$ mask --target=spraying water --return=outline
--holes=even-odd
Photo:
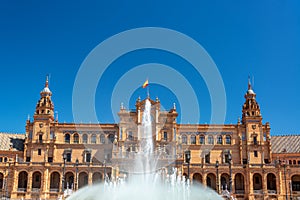
[[[112,181],[111,181],[106,178],[104,183],[86,187],[76,192],[67,199],[72,200],[141,200],[139,199],[148,200],[214,200],[223,199],[210,189],[206,188],[199,184],[191,186],[189,180],[185,180],[185,176],[181,176],[182,172],[175,168],[171,169],[172,173],[167,173],[164,168],[157,170],[160,154],[154,150],[154,143],[152,130],[151,111],[151,103],[147,98],[145,102],[145,107],[142,119],[141,135],[139,149],[134,158],[134,166],[128,171],[130,176],[129,181],[125,182],[125,180],[118,178]]]

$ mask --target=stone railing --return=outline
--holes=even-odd
[[[59,188],[50,188],[50,192],[59,192]]]
[[[277,191],[275,190],[268,190],[268,194],[277,194]]]
[[[20,192],[26,192],[27,190],[27,188],[18,188],[17,191]]]
[[[263,194],[263,190],[262,189],[260,190],[253,190],[254,194]]]

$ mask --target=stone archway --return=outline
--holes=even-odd
[[[216,177],[213,173],[209,173],[211,174],[208,174],[206,178],[206,182],[207,186],[213,189],[214,190],[216,190]]]
[[[259,173],[255,173],[253,176],[253,190],[257,193],[262,193],[263,186],[262,183],[262,177]]]
[[[32,176],[32,185],[31,187],[33,192],[37,192],[40,191],[41,187],[42,179],[41,181],[42,177],[42,174],[38,171],[37,171],[33,173]]]
[[[3,186],[4,181],[4,177],[3,173],[0,173],[0,189],[3,189],[4,185]]]
[[[228,174],[227,173],[223,173],[221,176],[221,180],[220,185],[221,183],[220,187],[221,185],[221,190],[229,190],[229,180],[230,178]]]
[[[234,184],[235,186],[235,193],[240,194],[244,194],[245,192],[245,186],[244,177],[241,173],[237,173],[235,176]]]
[[[28,173],[25,171],[23,171],[19,173],[18,178],[18,191],[26,192],[27,191],[28,177]]]
[[[276,176],[272,173],[268,173],[267,176],[267,187],[268,193],[272,193],[276,194]]]
[[[65,179],[64,188],[67,189],[73,189],[74,185],[74,174],[71,172],[67,172],[65,175]]]
[[[193,173],[193,184],[201,184],[203,182],[202,177],[203,176],[199,173],[195,173],[194,175]]]
[[[93,172],[92,181],[93,185],[94,184],[102,182],[102,179],[103,175],[99,172],[95,172],[94,174]]]
[[[50,176],[50,191],[57,192],[59,191],[60,185],[60,174],[57,172],[52,172]]]
[[[294,175],[291,177],[292,185],[292,191],[300,192],[300,175]]]
[[[88,185],[88,174],[86,172],[82,172],[79,174],[78,183],[78,188],[81,188],[87,185]]]

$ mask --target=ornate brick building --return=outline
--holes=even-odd
[[[168,111],[161,110],[159,99],[151,100],[152,129],[154,152],[159,155],[158,168],[165,168],[166,173],[170,173],[171,167],[175,167],[193,183],[200,182],[220,193],[229,191],[238,199],[300,199],[300,136],[270,136],[270,123],[263,123],[259,105],[256,100],[256,96],[249,82],[242,111],[242,119],[233,125],[182,124],[175,122],[178,115],[175,105]],[[12,199],[56,199],[64,193],[68,194],[84,186],[100,182],[106,177],[112,180],[118,178],[129,178],[127,172],[142,143],[141,121],[144,108],[145,100],[136,99],[136,110],[126,110],[122,105],[119,114],[120,120],[118,124],[88,124],[60,123],[54,116],[54,105],[51,99],[52,94],[46,81],[45,88],[40,92],[41,97],[37,103],[33,121],[26,120],[26,134],[0,134],[0,185],[2,196],[8,196]],[[186,152],[190,152],[191,158],[190,163],[186,163]]]

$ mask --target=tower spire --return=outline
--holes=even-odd
[[[46,78],[45,87],[48,88],[49,86],[49,75],[47,75]]]
[[[248,90],[252,90],[251,82],[250,77],[250,75],[248,75]]]

